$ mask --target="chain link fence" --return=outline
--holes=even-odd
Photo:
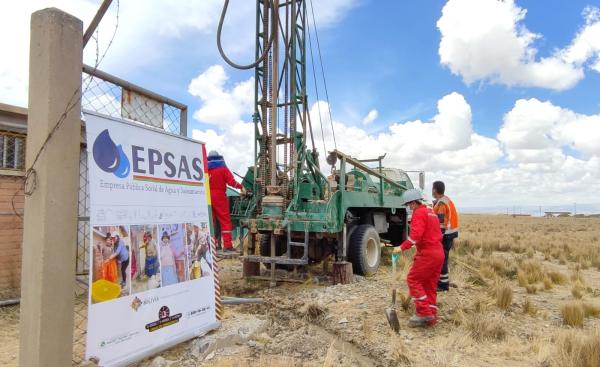
[[[187,132],[187,106],[142,88],[109,74],[88,66],[84,66],[82,77],[82,110],[89,110],[109,116],[120,118],[154,127],[168,132],[185,136]],[[85,136],[82,130],[80,161],[80,171],[79,180],[76,261],[76,277],[73,352],[73,365],[81,365],[85,360],[85,354],[89,277],[90,266],[93,260],[89,258],[90,236],[88,163]]]

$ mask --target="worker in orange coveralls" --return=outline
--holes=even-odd
[[[441,225],[441,231],[443,235],[442,243],[445,254],[445,260],[443,265],[437,290],[439,292],[449,290],[449,271],[448,266],[449,252],[453,246],[453,242],[458,236],[459,220],[457,211],[453,202],[449,197],[445,195],[445,184],[441,181],[434,181],[432,188],[432,196],[435,198],[434,203],[433,212],[437,215]]]
[[[417,249],[412,266],[408,274],[407,279],[410,294],[416,304],[416,314],[409,319],[409,326],[416,327],[434,326],[437,322],[437,284],[445,257],[441,241],[442,237],[439,220],[432,210],[423,204],[423,195],[420,190],[412,189],[406,191],[403,195],[403,201],[412,211],[409,237],[400,246],[395,248],[393,252],[398,253],[409,249],[414,245]]]
[[[232,240],[232,225],[230,215],[229,201],[226,195],[227,185],[242,191],[242,195],[245,195],[245,191],[242,185],[235,180],[231,172],[226,165],[223,157],[217,151],[211,151],[208,155],[208,167],[210,191],[211,197],[213,218],[213,222],[218,221],[220,226],[224,252],[234,252]]]

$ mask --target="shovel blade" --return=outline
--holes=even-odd
[[[398,333],[400,329],[400,326],[398,317],[396,311],[396,309],[392,307],[388,307],[385,311],[386,317],[390,326],[394,332]]]

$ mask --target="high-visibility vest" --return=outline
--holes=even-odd
[[[455,205],[447,196],[443,196],[442,198],[438,199],[433,209],[434,213],[440,218],[440,224],[441,228],[445,230],[444,233],[446,234],[450,234],[458,232],[459,224],[459,220]]]

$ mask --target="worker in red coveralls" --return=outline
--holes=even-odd
[[[235,180],[231,172],[226,165],[223,157],[217,151],[211,151],[208,155],[208,167],[210,191],[212,205],[213,221],[218,220],[220,226],[224,252],[235,252],[232,241],[232,226],[229,209],[229,202],[226,193],[228,186],[241,190],[243,195],[245,195],[245,191],[242,185]]]
[[[426,206],[422,203],[423,195],[420,190],[412,189],[406,191],[403,195],[403,201],[412,211],[409,237],[398,247],[394,249],[393,253],[401,253],[414,245],[417,249],[412,266],[408,274],[407,279],[410,294],[416,304],[416,314],[409,319],[409,326],[416,327],[434,326],[437,322],[437,284],[445,257],[442,245],[442,235],[439,229],[440,225],[438,217]]]

